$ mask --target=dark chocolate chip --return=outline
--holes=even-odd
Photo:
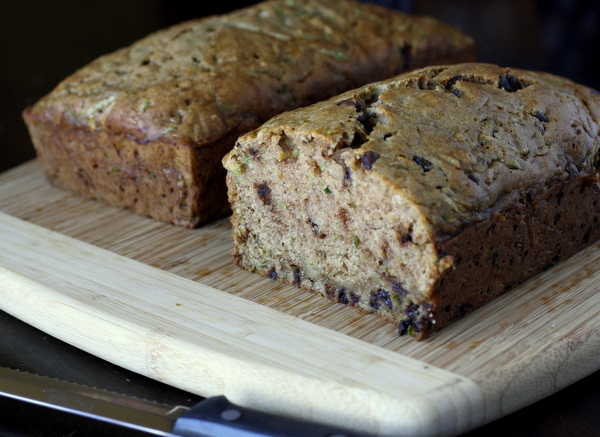
[[[411,303],[407,308],[405,311],[405,314],[411,319],[415,319],[417,314],[418,308],[417,304]]]
[[[377,117],[376,113],[371,113],[364,111],[358,115],[357,120],[363,127],[364,134],[368,136],[374,129],[377,123]]]
[[[361,158],[361,163],[363,167],[369,170],[371,170],[373,165],[377,160],[379,158],[379,154],[373,151],[367,151]]]
[[[458,81],[462,81],[464,80],[464,76],[460,75],[457,75],[450,79],[445,86],[447,90],[450,90]]]
[[[294,284],[299,287],[300,287],[302,279],[301,273],[300,269],[296,268],[294,271]]]
[[[463,92],[457,88],[455,88],[451,91],[453,95],[457,97],[461,97],[463,94]]]
[[[357,304],[360,300],[360,296],[354,293],[351,293],[350,296],[350,303],[353,305]]]
[[[499,81],[499,88],[503,89],[508,92],[515,92],[523,87],[521,85],[516,77],[511,75],[503,75],[505,76],[500,76]]]
[[[382,289],[377,290],[377,296],[379,301],[384,303],[389,309],[393,309],[393,304],[389,294],[388,292]]]
[[[400,296],[405,296],[408,294],[407,290],[403,287],[401,283],[394,279],[390,280],[391,284],[392,290]]]
[[[425,158],[418,156],[413,156],[413,161],[417,163],[425,172],[432,170],[434,166],[433,165],[430,161]]]
[[[263,202],[266,206],[271,204],[271,191],[269,187],[266,183],[264,183],[257,186],[257,193],[259,197]]]
[[[377,293],[378,292],[372,292],[370,296],[369,303],[370,307],[373,309],[378,309],[380,305],[379,299]]]
[[[318,224],[317,224],[310,218],[308,218],[306,222],[306,223],[311,225],[312,228],[317,229],[319,228]]]
[[[477,184],[479,184],[479,182],[478,178],[473,175],[474,174],[468,173],[467,175],[468,179],[469,179]]]
[[[536,118],[541,122],[548,122],[549,120],[545,114],[545,113],[541,111],[538,111],[532,115]]]
[[[267,277],[268,276],[271,279],[276,280],[278,279],[278,275],[275,268],[272,268],[268,273]]]
[[[344,186],[346,186],[347,182],[351,180],[352,176],[352,173],[349,167],[346,167],[344,171]]]
[[[369,121],[370,117],[368,113],[366,112],[362,112],[357,118],[357,119],[361,124],[365,125]]]
[[[343,289],[339,291],[338,296],[338,301],[343,304],[345,305],[349,304],[349,300],[347,295],[346,294],[344,289]]]
[[[407,334],[412,325],[410,320],[405,320],[399,323],[398,334],[399,336],[403,336]]]

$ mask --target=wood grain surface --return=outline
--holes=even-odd
[[[201,395],[224,394],[244,405],[386,435],[456,435],[517,410],[551,394],[600,368],[600,242],[591,246],[424,341],[397,337],[395,328],[371,316],[271,280],[264,279],[233,266],[228,253],[231,247],[230,225],[226,218],[195,230],[178,228],[137,216],[132,213],[50,187],[34,161],[0,175],[0,309],[78,347],[134,371]]]

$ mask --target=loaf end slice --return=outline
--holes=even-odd
[[[600,98],[597,92],[556,76],[483,64],[430,67],[365,86],[314,105],[277,116],[258,129],[241,137],[237,145],[225,158],[234,233],[233,259],[242,268],[315,292],[332,300],[379,316],[420,340],[600,238],[599,138]]]

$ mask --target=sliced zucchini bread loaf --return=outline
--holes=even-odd
[[[353,90],[312,106],[278,115],[256,130],[241,137],[235,148],[225,157],[234,233],[234,260],[239,266],[267,277],[284,281],[380,316],[397,325],[400,334],[408,333],[421,339],[572,254],[600,237],[599,139],[600,99],[598,92],[557,76],[484,64],[429,67]]]

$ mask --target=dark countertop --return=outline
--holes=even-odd
[[[191,3],[178,0],[133,0],[126,2],[107,0],[91,2],[24,0],[7,0],[0,3],[0,154],[0,173],[34,157],[25,127],[20,118],[20,111],[48,92],[62,79],[94,58],[128,44],[152,31],[189,18],[226,11],[252,2]],[[600,59],[595,55],[600,29],[600,3],[587,1],[483,0],[384,0],[379,2],[408,9],[415,13],[430,14],[458,27],[475,37],[479,44],[479,60],[489,62],[557,73],[600,89]],[[78,350],[27,325],[0,311],[0,365],[99,387],[161,402],[191,405],[202,398],[133,373]],[[469,437],[500,435],[563,437],[600,435],[600,371],[536,404],[465,435]],[[10,404],[0,401],[0,436],[87,436],[114,435],[116,430],[18,404]]]

